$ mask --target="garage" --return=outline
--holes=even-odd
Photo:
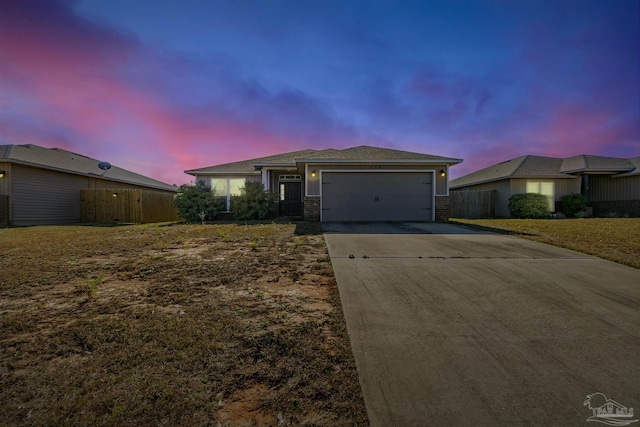
[[[337,221],[433,221],[434,191],[433,171],[374,171],[321,171],[321,222]]]

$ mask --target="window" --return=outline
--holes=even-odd
[[[526,186],[526,193],[534,193],[541,194],[547,197],[549,208],[551,212],[555,212],[554,182],[548,182],[540,181],[527,181]]]
[[[245,186],[246,178],[213,178],[211,181],[213,191],[216,198],[219,198],[226,211],[231,211],[231,200],[232,196],[236,196],[241,194],[241,189]]]
[[[280,181],[297,181],[301,180],[301,175],[280,175],[279,178]]]

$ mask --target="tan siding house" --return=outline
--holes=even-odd
[[[590,177],[590,196],[593,200],[604,201],[613,201],[640,200],[640,173],[634,175],[621,177],[601,175]]]
[[[177,192],[177,188],[161,182],[114,166],[102,171],[98,166],[100,161],[59,149],[50,149],[33,145],[5,145],[0,147],[0,198],[4,198],[8,207],[4,214],[7,218],[0,218],[0,224],[20,226],[56,224],[67,224],[80,222],[81,212],[81,203],[80,190],[90,188],[108,188],[119,189],[136,188],[166,192]]]
[[[305,150],[238,162],[185,171],[201,181],[211,185],[216,194],[226,195],[229,199],[227,209],[232,212],[232,196],[238,193],[240,187],[244,181],[260,180],[267,190],[279,194],[278,214],[284,216],[299,216],[309,220],[332,221],[403,221],[408,220],[425,221],[442,220],[448,218],[448,179],[449,167],[463,160],[368,146],[360,146],[341,150]]]
[[[479,184],[472,187],[465,188],[464,190],[450,189],[450,193],[462,191],[488,191],[492,190],[495,191],[495,215],[498,217],[509,217],[509,212],[507,207],[509,198],[511,193],[510,180],[506,179],[504,180],[496,181],[488,183]]]
[[[536,156],[524,156],[494,165],[451,181],[450,188],[452,192],[487,190],[496,190],[495,215],[499,217],[509,217],[508,200],[514,194],[533,192],[544,194],[548,197],[551,211],[560,211],[560,201],[563,196],[574,193],[581,193],[586,197],[596,216],[613,212],[621,215],[640,216],[640,158],[625,159],[586,155],[580,155],[567,158],[556,158]]]

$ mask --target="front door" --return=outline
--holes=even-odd
[[[280,210],[279,208],[280,215],[289,216],[298,216],[302,215],[302,182],[282,182],[280,185]]]

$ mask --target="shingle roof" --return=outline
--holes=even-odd
[[[582,155],[565,158],[558,158],[527,155],[494,165],[450,181],[450,189],[510,178],[574,178],[570,173],[587,172],[607,172],[616,173],[628,171],[633,171],[634,165],[630,159],[625,159],[587,155]]]
[[[342,150],[336,149],[315,150],[311,149],[298,151],[219,165],[185,171],[185,173],[192,174],[221,173],[256,173],[255,166],[278,165],[296,166],[296,162],[329,161],[400,161],[398,160],[441,162],[447,164],[459,164],[462,160],[431,155],[369,146],[359,146]]]
[[[634,157],[636,158],[631,158],[627,160],[633,165],[634,169],[629,172],[620,174],[614,176],[614,178],[619,177],[631,176],[640,175],[640,157]]]
[[[449,183],[451,189],[469,185],[477,184],[511,178],[527,178],[539,177],[570,178],[571,175],[560,173],[559,169],[562,163],[562,159],[527,155],[496,164],[453,180]]]
[[[325,150],[312,156],[297,159],[301,161],[334,160],[369,160],[373,161],[396,160],[423,161],[440,161],[444,163],[453,164],[462,162],[462,159],[455,159],[432,155],[392,149],[375,147],[363,145],[342,150]]]
[[[231,172],[256,172],[255,164],[288,164],[295,166],[295,158],[308,156],[318,152],[318,150],[308,149],[306,150],[302,150],[258,158],[206,167],[197,169],[188,170],[184,172],[189,174]]]
[[[627,172],[633,169],[634,165],[628,159],[607,157],[590,155],[579,155],[564,159],[560,170],[565,173],[580,172],[600,172],[604,171],[609,172]]]
[[[0,145],[0,159],[11,162],[87,176],[99,177],[106,180],[131,184],[157,189],[173,191],[177,191],[177,188],[166,183],[114,166],[105,172],[98,168],[98,160],[68,151],[56,148],[46,148],[31,144],[25,145]]]

